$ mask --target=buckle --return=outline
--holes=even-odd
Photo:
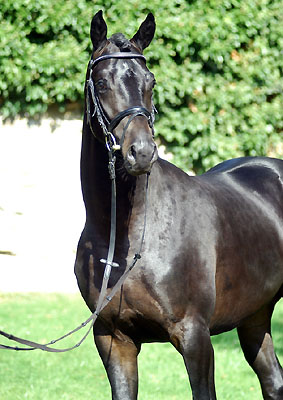
[[[118,144],[117,143],[115,137],[112,133],[108,131],[105,135],[105,138],[106,146],[109,152],[114,151],[120,150],[121,148],[122,147]]]
[[[106,259],[100,259],[100,261],[101,263],[110,265],[111,267],[115,267],[115,268],[119,267],[119,264],[114,262],[110,263],[109,262],[108,264]]]

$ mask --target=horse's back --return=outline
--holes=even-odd
[[[263,205],[266,201],[272,207],[276,209],[279,218],[283,219],[283,160],[263,157],[244,157],[226,161],[214,167],[201,176],[201,178],[213,184],[223,184],[229,186],[240,194],[240,196],[245,196],[255,200],[257,203],[261,200]]]
[[[232,176],[240,181],[244,184],[250,181],[254,181],[256,183],[271,179],[271,180],[275,179],[279,183],[281,184],[281,188],[283,188],[283,160],[273,158],[261,157],[243,157],[225,161],[215,166],[202,175],[202,177],[209,177],[210,180],[213,177],[221,176],[221,174],[228,174]]]
[[[205,175],[217,172],[231,172],[240,168],[244,168],[248,167],[253,168],[253,167],[264,168],[268,168],[273,170],[278,173],[282,176],[283,174],[283,160],[275,158],[263,157],[241,157],[237,158],[231,159],[218,164],[209,170],[203,175]]]

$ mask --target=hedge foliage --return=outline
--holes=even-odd
[[[179,165],[199,172],[225,159],[245,155],[264,155],[271,152],[278,156],[278,145],[282,140],[282,49],[283,45],[282,30],[282,15],[283,5],[282,0],[147,0],[35,0],[4,0],[0,6],[0,95],[1,113],[5,118],[21,114],[36,118],[56,104],[63,112],[65,106],[70,103],[82,104],[83,88],[86,67],[91,50],[89,35],[90,20],[95,12],[102,8],[108,25],[108,33],[123,32],[128,38],[132,37],[149,10],[156,16],[157,28],[155,39],[145,52],[149,66],[156,77],[155,102],[159,112],[156,129],[160,139],[175,156],[175,160]]]

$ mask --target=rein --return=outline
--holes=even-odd
[[[145,235],[148,195],[149,174],[147,174],[145,196],[145,202],[144,223],[140,246],[137,253],[135,254],[131,263],[116,283],[108,295],[106,296],[107,285],[109,280],[112,266],[117,266],[117,264],[112,262],[110,263],[106,263],[101,291],[99,297],[97,306],[94,312],[90,316],[90,317],[74,329],[57,339],[51,341],[46,344],[42,344],[24,339],[18,337],[0,330],[0,334],[10,340],[21,344],[28,347],[16,347],[0,344],[0,349],[22,351],[27,351],[39,349],[46,352],[63,353],[74,349],[80,346],[85,340],[93,327],[95,322],[98,317],[100,312],[105,308],[115,295],[121,288],[124,282],[135,265],[140,258]],[[62,349],[50,347],[52,345],[70,336],[89,324],[90,322],[90,325],[87,331],[80,341],[70,347]],[[100,260],[103,262],[106,260]]]
[[[112,267],[119,267],[119,264],[113,262],[115,248],[116,230],[116,183],[115,164],[116,158],[114,153],[121,148],[125,135],[127,129],[132,120],[137,116],[146,116],[153,135],[154,114],[156,110],[154,106],[151,113],[143,107],[137,106],[131,107],[119,113],[110,122],[107,118],[100,103],[92,78],[92,69],[98,62],[112,58],[140,58],[145,60],[144,56],[140,54],[124,52],[101,56],[89,62],[90,75],[87,84],[87,118],[91,131],[95,137],[91,122],[91,118],[96,114],[99,123],[104,133],[106,146],[109,157],[108,169],[111,182],[111,218],[110,237],[107,258],[99,261],[105,264],[105,266],[101,289],[95,311],[91,314],[89,318],[74,329],[57,339],[51,341],[46,344],[42,344],[24,339],[18,337],[0,330],[0,334],[10,340],[21,344],[28,347],[16,347],[0,344],[0,349],[23,351],[34,350],[38,349],[49,352],[61,353],[72,350],[80,346],[88,336],[101,311],[105,308],[122,286],[127,277],[139,259],[140,259],[145,235],[148,197],[149,173],[147,174],[145,192],[145,203],[143,230],[139,248],[128,268],[124,272],[114,286],[107,296],[107,288],[112,269]],[[80,341],[70,347],[62,349],[51,347],[50,346],[64,339],[88,325],[90,325],[87,331]],[[117,126],[126,116],[131,116],[128,121],[124,129],[119,146],[116,142],[113,131]],[[89,91],[93,102],[94,110],[92,116],[90,112],[90,102]]]

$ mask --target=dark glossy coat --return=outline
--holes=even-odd
[[[136,117],[129,127],[121,152],[117,153],[117,235],[114,261],[121,265],[111,273],[109,288],[113,286],[132,259],[139,246],[143,225],[144,209],[145,171],[150,170],[146,235],[141,259],[128,277],[122,289],[104,310],[94,327],[95,341],[107,371],[112,390],[112,398],[116,400],[133,400],[137,398],[137,356],[143,342],[170,341],[183,356],[189,377],[194,399],[201,400],[216,399],[214,383],[214,359],[210,336],[236,328],[246,358],[258,376],[264,399],[283,400],[283,372],[274,352],[270,329],[270,322],[274,306],[283,294],[283,160],[263,158],[241,158],[224,162],[201,176],[191,177],[173,165],[159,158],[155,163],[156,152],[150,129],[144,117]],[[103,141],[101,129],[94,116],[92,122],[96,137],[91,132],[85,116],[84,121],[81,166],[82,187],[86,210],[86,224],[79,242],[75,270],[81,292],[89,308],[94,311],[99,294],[104,268],[99,260],[106,257],[109,243],[111,186],[107,167],[108,157]],[[105,60],[97,65],[94,72],[101,103],[110,118],[127,107],[138,105],[151,109],[153,77],[141,60]],[[118,51],[127,44],[116,36],[106,40],[107,28],[100,11],[92,20],[91,35],[94,48],[93,57]],[[155,25],[153,17],[150,13],[128,46],[131,51],[142,51],[150,42],[154,34]],[[118,141],[126,122],[122,121],[114,131]],[[133,147],[138,150],[133,161]]]

